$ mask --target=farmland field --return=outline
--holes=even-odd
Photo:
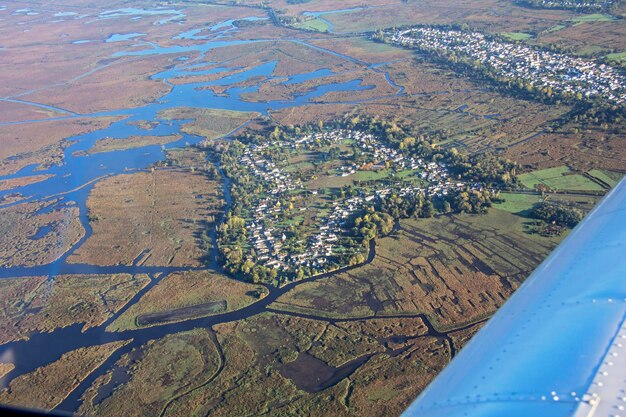
[[[572,18],[572,21],[579,23],[586,22],[598,22],[611,21],[615,19],[613,16],[606,14],[589,14],[587,15],[583,15]]]
[[[323,20],[318,18],[314,18],[298,24],[294,26],[301,29],[312,30],[322,32],[329,30],[329,25]]]
[[[507,32],[502,34],[505,37],[511,40],[516,41],[527,40],[532,38],[533,36],[530,34],[522,32]]]
[[[502,203],[494,203],[495,208],[516,214],[527,212],[537,203],[541,201],[540,195],[528,194],[518,194],[502,192],[499,197],[504,200]]]
[[[616,186],[624,175],[618,172],[593,169],[587,173],[595,178],[596,178],[612,187]]]
[[[575,174],[566,166],[552,168],[536,171],[520,175],[519,179],[524,186],[528,188],[533,189],[539,185],[543,185],[555,190],[595,191],[603,191],[602,186],[579,174]]]

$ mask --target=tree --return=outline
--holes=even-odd
[[[425,218],[429,218],[433,217],[435,213],[435,209],[434,205],[431,200],[426,200],[421,210],[421,217]]]

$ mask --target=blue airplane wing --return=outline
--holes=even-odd
[[[473,417],[607,417],[626,417],[626,219],[626,179],[624,179],[566,238],[474,337],[460,353],[405,411],[403,416],[436,417],[468,416]]]

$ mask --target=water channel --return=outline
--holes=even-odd
[[[168,149],[197,144],[203,138],[181,132],[181,127],[186,121],[163,120],[158,114],[164,110],[177,107],[199,107],[243,111],[253,111],[267,116],[269,111],[289,107],[306,105],[329,92],[366,90],[374,87],[363,84],[360,79],[337,83],[327,82],[290,100],[261,102],[249,101],[242,98],[243,93],[257,92],[263,83],[277,78],[273,74],[277,62],[262,63],[246,70],[224,66],[204,70],[202,65],[188,58],[175,67],[153,75],[152,79],[163,80],[172,90],[155,102],[137,108],[86,114],[78,114],[62,110],[68,115],[55,118],[60,120],[89,117],[115,116],[121,119],[102,129],[69,138],[62,163],[40,171],[36,166],[28,166],[11,175],[0,176],[0,180],[44,174],[52,176],[45,181],[0,192],[0,198],[17,192],[27,197],[22,201],[1,205],[0,208],[32,201],[48,201],[55,202],[47,210],[71,204],[79,208],[81,222],[86,232],[84,237],[70,250],[51,264],[28,267],[0,268],[0,278],[68,274],[150,274],[152,282],[129,302],[126,308],[169,273],[190,268],[149,267],[136,265],[124,266],[98,266],[66,263],[67,257],[90,236],[91,230],[87,216],[87,198],[95,183],[105,177],[148,168],[157,162],[163,160]],[[55,361],[64,353],[79,348],[119,340],[133,341],[115,352],[106,362],[84,380],[80,384],[57,409],[67,411],[78,410],[81,396],[97,377],[108,371],[121,356],[153,339],[199,327],[208,328],[216,324],[240,320],[268,311],[267,307],[279,297],[301,283],[324,278],[356,267],[347,267],[342,270],[313,277],[278,288],[268,288],[268,295],[251,305],[236,311],[131,331],[106,332],[105,327],[125,310],[119,312],[102,325],[82,332],[82,323],[58,329],[50,333],[31,334],[29,340],[8,343],[0,346],[0,359],[14,363],[16,368],[0,380],[0,387],[5,387],[13,378]],[[144,42],[145,49],[120,50],[114,56],[145,56],[169,54],[203,54],[212,49],[273,40],[224,40],[224,36],[204,43],[186,46],[160,47],[154,44]],[[127,138],[131,136],[175,135],[180,133],[181,139],[173,143],[104,153],[87,153],[97,140],[105,138]],[[369,65],[352,57],[311,45],[299,39],[290,39],[282,42],[293,42],[364,65],[370,70],[384,73],[388,83],[397,89],[397,95],[403,94],[403,89],[394,83],[380,65]],[[204,39],[203,33],[235,30],[235,23],[231,20],[207,28],[182,32],[175,39]],[[230,73],[233,69],[240,71],[213,81],[178,85],[170,84],[169,79],[191,75]],[[328,68],[321,68],[316,71],[293,75],[281,83],[288,85],[326,77],[334,74]],[[100,18],[105,19],[120,15],[144,15],[151,12],[137,9],[121,9],[102,14]],[[124,45],[124,41],[141,36],[138,32],[125,35],[113,35],[112,40]],[[228,206],[230,202],[229,182],[224,176],[224,195]],[[210,90],[210,86],[227,86],[225,93],[219,95]],[[375,257],[375,243],[371,242],[367,264]],[[171,10],[158,10],[156,14],[179,16]],[[255,79],[251,86],[239,88],[236,84]],[[142,128],[136,122],[155,122],[148,128]],[[35,238],[42,236],[48,231],[44,228],[37,231]],[[214,268],[216,253],[212,253]],[[41,104],[30,103],[36,106],[47,107]],[[248,20],[259,19],[251,16]]]

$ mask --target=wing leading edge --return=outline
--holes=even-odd
[[[624,178],[537,269],[451,363],[424,391],[404,413],[404,417],[453,417],[460,416],[483,417],[558,417],[573,416],[577,417],[626,416],[626,229],[626,180]]]

